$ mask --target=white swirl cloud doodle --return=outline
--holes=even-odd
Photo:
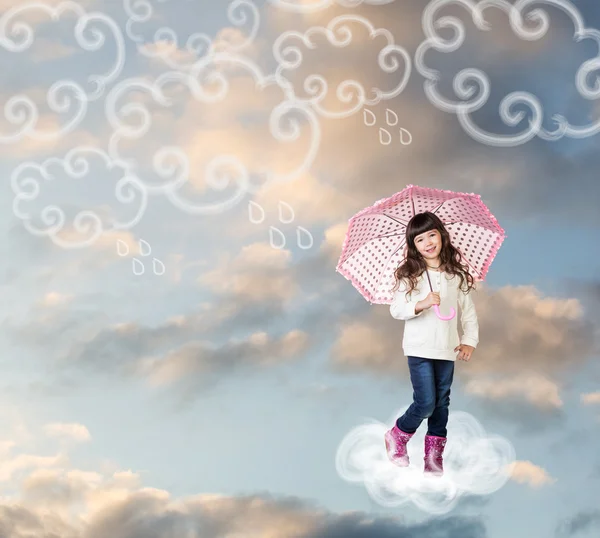
[[[396,0],[267,0],[272,4],[278,7],[289,11],[303,13],[309,13],[323,10],[337,4],[338,5],[345,8],[352,8],[357,7],[363,4],[379,6],[393,3]]]
[[[302,33],[294,31],[283,32],[274,42],[273,53],[278,64],[276,76],[281,85],[289,85],[295,87],[297,97],[300,85],[309,96],[303,99],[313,107],[320,115],[331,118],[342,118],[347,117],[361,110],[364,105],[373,106],[384,100],[392,99],[402,93],[410,77],[412,65],[411,57],[403,47],[395,44],[393,35],[389,30],[382,28],[375,28],[369,20],[361,16],[345,15],[332,19],[326,27],[315,26]],[[329,84],[323,75],[311,74],[304,78],[303,84],[294,84],[291,79],[293,72],[302,66],[304,57],[300,45],[307,49],[316,49],[313,36],[325,36],[330,44],[338,48],[346,47],[352,44],[354,35],[348,23],[355,23],[366,29],[372,42],[379,37],[384,37],[387,43],[377,54],[377,65],[386,74],[395,74],[404,65],[404,70],[401,80],[389,92],[373,86],[370,90],[370,96],[360,82],[352,79],[345,80],[337,86],[336,95],[338,100],[346,109],[339,112],[328,110],[323,106],[329,92]],[[398,55],[403,61],[398,61]],[[297,41],[299,45],[291,43]],[[283,73],[290,72],[288,76]]]
[[[511,443],[503,437],[487,435],[480,423],[470,414],[458,411],[449,413],[448,438],[444,453],[444,476],[438,477],[424,475],[423,467],[424,428],[419,428],[407,446],[410,462],[409,467],[401,468],[390,462],[386,453],[384,435],[406,408],[395,415],[388,425],[375,421],[356,427],[345,436],[336,452],[336,468],[340,477],[351,483],[363,483],[371,498],[382,506],[395,507],[410,503],[431,514],[446,514],[454,508],[462,496],[491,494],[503,487],[510,477],[515,459],[515,452]]]
[[[453,89],[461,101],[453,101],[442,96],[437,87],[440,80],[440,72],[425,65],[424,55],[431,49],[447,54],[458,50],[465,41],[465,27],[461,20],[450,15],[434,20],[439,10],[452,4],[457,4],[469,11],[477,28],[483,31],[490,31],[490,26],[482,15],[486,9],[494,7],[507,12],[512,30],[523,40],[532,41],[541,39],[548,32],[550,18],[547,12],[540,8],[532,9],[533,4],[545,4],[562,10],[569,16],[575,26],[574,41],[579,42],[585,39],[592,39],[600,52],[600,32],[596,29],[587,29],[581,15],[574,5],[566,0],[519,0],[512,4],[505,0],[484,0],[477,2],[470,0],[431,0],[424,9],[422,20],[424,33],[427,37],[419,46],[415,55],[415,68],[426,80],[424,86],[427,97],[436,106],[443,111],[456,114],[463,129],[474,139],[487,145],[503,147],[516,146],[527,142],[537,136],[546,140],[557,140],[563,137],[584,138],[600,133],[600,119],[587,126],[572,126],[566,118],[558,113],[551,116],[556,128],[552,131],[543,127],[544,111],[538,97],[526,91],[515,91],[505,96],[500,105],[500,117],[507,126],[516,127],[527,119],[525,112],[516,110],[517,104],[528,108],[531,114],[526,127],[520,132],[510,135],[502,135],[489,132],[476,125],[470,115],[485,105],[490,96],[490,82],[487,75],[479,69],[467,68],[459,72],[454,79]],[[589,77],[593,72],[600,69],[600,55],[582,63],[578,68],[575,81],[578,92],[584,99],[593,100],[600,98],[600,85],[597,77]],[[441,29],[451,29],[454,35],[446,40],[437,33]],[[531,25],[526,27],[525,20]]]
[[[53,157],[40,164],[33,162],[25,162],[16,167],[11,175],[12,188],[15,195],[13,202],[13,212],[23,223],[26,229],[35,236],[48,237],[57,245],[66,249],[82,248],[92,245],[106,232],[131,228],[140,221],[147,207],[147,193],[142,183],[130,173],[125,165],[111,159],[102,149],[82,146],[70,150],[64,159]],[[66,180],[69,189],[57,188],[56,183]],[[65,208],[70,209],[73,214],[72,218],[67,218]],[[52,199],[54,195],[60,198],[58,202]],[[117,215],[118,211],[125,215]]]
[[[54,76],[45,96],[47,104],[52,113],[62,116],[62,124],[55,129],[43,130],[41,126],[39,104],[27,93],[12,94],[4,106],[4,118],[9,125],[8,129],[0,127],[0,144],[12,144],[26,137],[38,140],[51,140],[56,139],[75,129],[86,115],[89,102],[97,100],[104,95],[106,87],[120,75],[125,61],[125,48],[123,35],[115,21],[99,11],[87,12],[77,2],[65,1],[53,6],[39,2],[25,2],[9,9],[0,16],[0,53],[13,55],[12,61],[19,54],[17,70],[23,75],[19,78],[29,81],[29,87],[40,88],[31,78],[41,71],[37,66],[27,66],[26,59],[35,63],[41,59],[46,61],[54,55],[58,57],[81,51],[94,52],[104,48],[109,33],[112,37],[116,49],[114,61],[108,69],[102,73],[92,72],[84,85],[68,77],[57,81]],[[37,25],[30,18],[48,17],[58,25],[63,19],[73,15],[77,16],[74,26],[74,42],[79,48],[64,45],[66,33],[62,29],[60,39],[42,38],[44,42],[36,53],[31,52],[35,45]],[[96,70],[98,61],[92,61],[85,64]],[[9,88],[12,83],[10,78],[5,81],[5,88]],[[44,35],[49,24],[44,24]]]
[[[195,64],[189,72],[177,71],[165,72],[152,82],[140,78],[126,79],[115,86],[106,99],[106,116],[113,130],[109,144],[109,154],[116,160],[128,162],[143,181],[150,194],[163,195],[178,208],[190,214],[206,215],[224,212],[237,204],[250,192],[255,192],[273,182],[293,180],[309,169],[317,153],[321,135],[318,118],[306,104],[294,98],[291,88],[279,85],[273,75],[264,76],[258,67],[244,56],[227,53],[219,53]],[[235,184],[235,191],[226,198],[208,202],[192,200],[197,196],[206,194],[206,187],[221,192]],[[302,150],[295,146],[286,153],[281,143],[271,153],[266,146],[274,141],[290,144],[301,140],[303,125],[307,126]],[[265,105],[260,94],[269,90],[277,95],[276,104]],[[234,84],[246,85],[233,91],[227,73],[235,73]],[[230,127],[226,124],[228,117],[235,117]],[[253,107],[253,98],[263,107]],[[161,145],[160,138],[169,141]],[[274,162],[281,164],[278,170]],[[265,159],[270,163],[267,169]]]
[[[260,24],[260,18],[258,9],[252,0],[231,0],[227,10],[228,20],[233,26],[246,34],[238,43],[226,43],[225,50],[218,50],[214,38],[205,33],[194,31],[185,39],[185,43],[179,39],[176,30],[169,26],[163,26],[155,30],[150,40],[146,39],[143,34],[136,31],[137,26],[147,26],[150,21],[155,21],[159,18],[155,10],[155,3],[165,4],[169,1],[174,4],[175,0],[124,0],[124,8],[128,17],[126,24],[126,34],[136,45],[139,52],[146,57],[160,59],[172,69],[189,69],[199,60],[207,56],[211,56],[217,52],[240,52],[250,46],[255,40]],[[192,7],[187,0],[183,6],[188,13]],[[202,20],[203,13],[198,12],[198,20]],[[181,19],[177,22],[181,26]]]

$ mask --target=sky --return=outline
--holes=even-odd
[[[476,5],[445,0],[0,0],[0,535],[7,538],[593,538],[600,532],[600,11],[593,1],[491,2],[481,13]],[[470,362],[457,362],[451,398],[448,447],[459,460],[474,447],[502,446],[509,462],[491,487],[483,447],[449,499],[421,488],[420,441],[413,442],[414,480],[382,504],[367,480],[348,481],[340,470],[339,457],[357,431],[365,444],[383,452],[383,431],[413,398],[402,346],[403,321],[393,320],[387,306],[369,303],[335,268],[353,214],[411,185],[478,194],[507,233],[485,281],[474,294],[481,340]]]

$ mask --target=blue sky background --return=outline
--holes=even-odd
[[[68,219],[57,237],[32,235],[14,209],[11,178],[19,165],[64,158],[68,151],[85,145],[108,153],[116,130],[105,112],[119,85],[139,76],[149,82],[171,69],[163,59],[144,57],[128,34],[128,3],[81,1],[82,9],[111,18],[123,39],[125,64],[73,130],[42,141],[31,131],[0,144],[0,169],[4,178],[0,199],[2,419],[0,481],[3,536],[175,536],[247,538],[528,537],[570,536],[592,538],[600,532],[600,513],[595,495],[600,479],[600,381],[597,310],[600,302],[598,136],[549,142],[538,138],[506,149],[480,143],[463,130],[455,115],[442,111],[423,94],[424,79],[414,67],[402,94],[368,108],[381,117],[390,107],[413,137],[412,145],[380,145],[376,128],[364,126],[362,109],[337,120],[311,109],[321,132],[316,158],[296,179],[249,194],[231,208],[211,214],[185,212],[177,200],[203,205],[231,194],[206,190],[206,163],[222,153],[236,154],[260,183],[260,171],[288,172],[302,160],[310,139],[305,116],[300,117],[301,137],[289,145],[273,139],[264,121],[284,95],[276,86],[256,90],[246,71],[216,65],[232,82],[224,101],[207,104],[176,83],[165,89],[174,106],[162,106],[149,91],[123,92],[117,106],[136,102],[146,106],[152,127],[137,139],[130,134],[137,119],[122,115],[120,152],[142,184],[155,188],[137,225],[112,231],[111,218],[130,220],[139,206],[123,207],[113,194],[123,166],[110,170],[96,157],[82,178],[70,179],[59,161],[52,180],[41,182],[40,196],[22,206],[39,226],[42,208],[54,204],[64,209]],[[475,302],[480,314],[481,343],[471,363],[458,363],[450,410],[470,412],[490,433],[502,435],[513,444],[521,470],[493,495],[464,497],[451,512],[437,517],[409,504],[392,510],[375,504],[362,484],[348,484],[336,473],[335,453],[346,433],[368,419],[384,422],[399,408],[410,403],[412,391],[401,346],[402,323],[392,319],[386,306],[370,306],[335,269],[348,219],[360,209],[411,184],[480,193],[508,235]],[[497,103],[511,91],[530,91],[540,99],[547,117],[560,112],[576,125],[600,119],[600,101],[582,99],[574,84],[577,66],[599,54],[591,41],[572,42],[573,24],[564,12],[543,4],[552,22],[548,34],[538,42],[521,41],[498,10],[490,10],[491,32],[477,31],[463,8],[443,8],[465,22],[467,41],[457,53],[428,52],[425,63],[440,70],[440,91],[452,99],[452,77],[468,66],[485,70],[492,86],[490,101],[472,117],[478,127],[499,135],[522,130],[503,125]],[[118,45],[108,32],[101,51],[85,51],[73,35],[77,16],[66,12],[56,23],[37,9],[17,15],[31,25],[37,39],[21,53],[0,42],[0,57],[6,76],[0,94],[2,108],[13,96],[28,95],[39,107],[37,130],[54,133],[73,116],[73,108],[61,114],[49,108],[44,92],[56,81],[73,80],[89,93],[88,76],[114,66]],[[238,54],[267,73],[277,67],[271,47],[281,32],[326,26],[337,15],[357,15],[388,31],[412,57],[424,37],[421,18],[426,3],[414,0],[349,8],[334,2],[321,10],[311,9],[318,1],[254,2],[259,17],[257,38]],[[322,108],[341,112],[345,105],[335,98],[335,84],[352,78],[366,87],[394,88],[400,75],[383,73],[376,62],[385,38],[370,41],[357,22],[355,43],[339,50],[321,36],[290,80],[299,99],[307,97],[302,85],[307,74],[320,73],[333,89]],[[134,26],[154,52],[166,49],[152,37],[160,26],[170,25],[180,39],[173,57],[184,66],[203,59],[183,49],[192,32],[206,32],[219,51],[245,37],[252,24],[236,26],[227,17],[228,2],[148,1],[154,16]],[[179,146],[191,165],[185,186],[169,197],[151,158],[164,145]],[[102,232],[86,247],[64,248],[84,241],[71,220],[81,210],[95,211],[103,221]],[[589,27],[599,28],[600,10],[591,2],[571,2]],[[304,250],[293,245],[297,224],[310,232],[315,245]],[[269,245],[269,226],[279,227],[289,241],[283,250]],[[247,215],[251,199],[266,211],[266,221],[253,225]],[[276,221],[280,199],[294,207],[294,223]],[[1,137],[20,132],[4,109],[0,122]],[[165,275],[151,274],[152,256],[165,264]],[[133,257],[145,263],[144,275],[132,274]],[[0,2],[1,17],[8,21],[12,2]],[[148,258],[138,251],[140,238],[152,245]],[[130,246],[128,256],[118,255],[117,242]],[[352,345],[353,330],[365,337]]]

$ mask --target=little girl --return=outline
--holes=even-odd
[[[409,461],[406,445],[422,422],[427,418],[428,430],[425,439],[424,472],[438,476],[443,474],[443,453],[446,442],[450,395],[456,358],[469,361],[478,342],[479,327],[476,313],[469,291],[474,288],[473,280],[462,260],[461,254],[451,243],[450,237],[441,220],[432,212],[418,213],[409,221],[406,232],[407,255],[405,261],[395,271],[396,282],[394,299],[390,307],[391,317],[405,321],[403,341],[403,351],[407,357],[413,391],[413,402],[404,414],[398,418],[394,427],[385,434],[385,442],[388,455],[392,462],[401,467],[409,466]],[[463,335],[459,342],[456,316],[449,321],[440,320],[433,309],[433,305],[439,305],[443,316],[452,308],[460,306]]]

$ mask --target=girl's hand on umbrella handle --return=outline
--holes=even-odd
[[[430,308],[435,305],[440,305],[440,296],[439,292],[430,292],[427,296],[423,301],[423,307],[427,309]]]
[[[454,318],[456,314],[455,308],[451,308],[449,315],[442,315],[440,311],[440,292],[430,292],[426,298],[423,302],[423,308],[430,308],[433,306],[435,312],[438,318],[444,321],[448,321]]]

